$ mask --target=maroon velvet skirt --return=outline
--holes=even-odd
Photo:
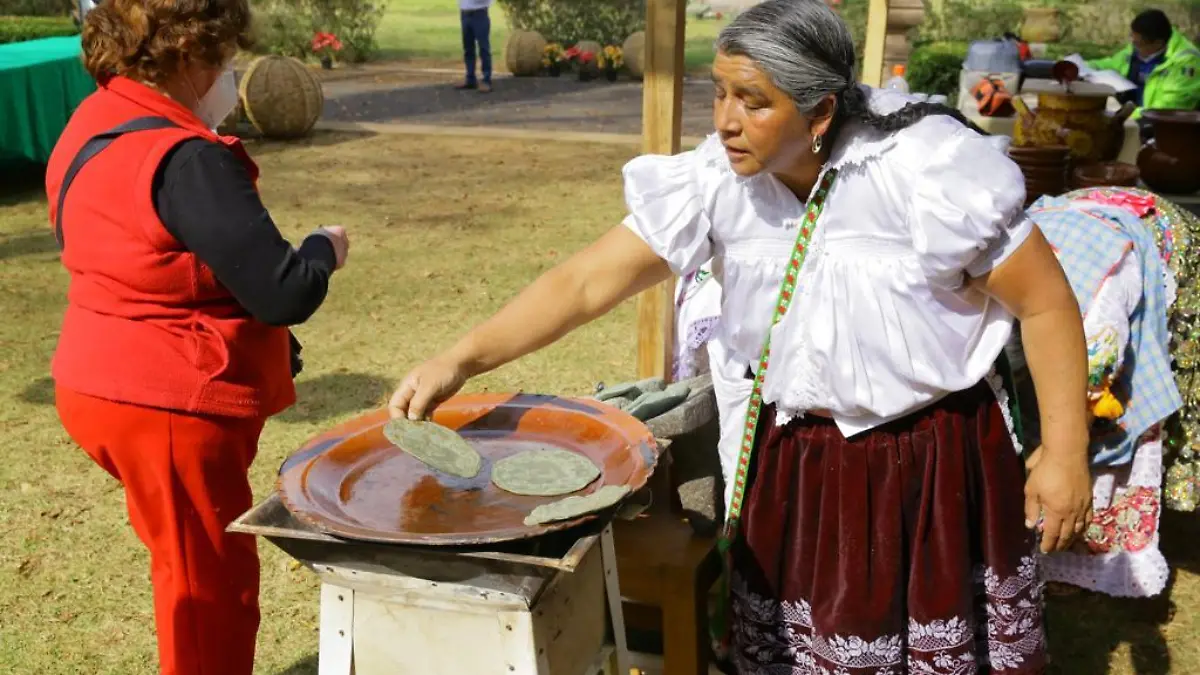
[[[1038,574],[1034,534],[1024,527],[1023,500],[1024,469],[993,391],[983,382],[905,418],[847,440],[831,420],[810,416],[776,427],[773,407],[763,413],[739,537],[732,550],[732,661],[740,675],[944,675],[1042,673],[1046,663],[1041,580]]]

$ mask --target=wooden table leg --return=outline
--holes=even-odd
[[[664,675],[706,675],[707,667],[701,646],[695,587],[695,576],[688,575],[669,584],[673,587],[666,593],[662,607],[662,622],[664,662]]]

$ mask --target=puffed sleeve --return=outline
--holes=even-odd
[[[931,278],[950,280],[961,279],[964,272],[974,278],[989,272],[1010,256],[1032,232],[1033,224],[1024,213],[1025,187],[1020,168],[1006,155],[1007,139],[1000,137],[985,137],[962,127],[941,143],[924,169],[916,176],[912,200],[908,209],[909,228],[924,271]]]
[[[679,275],[694,271],[712,257],[711,228],[705,192],[705,177],[714,158],[714,143],[720,150],[720,144],[714,135],[693,150],[670,156],[646,155],[633,159],[623,169],[625,198],[629,213],[623,223],[642,239]]]

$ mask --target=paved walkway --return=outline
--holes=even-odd
[[[606,81],[580,82],[575,77],[496,78],[492,94],[454,90],[453,85],[459,76],[456,71],[431,69],[417,70],[394,69],[370,72],[361,77],[341,77],[324,82],[326,100],[323,121],[336,125],[349,123],[423,125],[502,128],[583,133],[641,134],[642,83],[625,79],[612,83]],[[711,131],[711,83],[691,77],[685,82],[683,135],[702,136]]]

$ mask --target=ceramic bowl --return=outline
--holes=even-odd
[[[1121,162],[1101,162],[1080,166],[1075,169],[1072,176],[1072,184],[1079,188],[1094,187],[1136,187],[1140,176],[1140,171],[1136,166]]]

